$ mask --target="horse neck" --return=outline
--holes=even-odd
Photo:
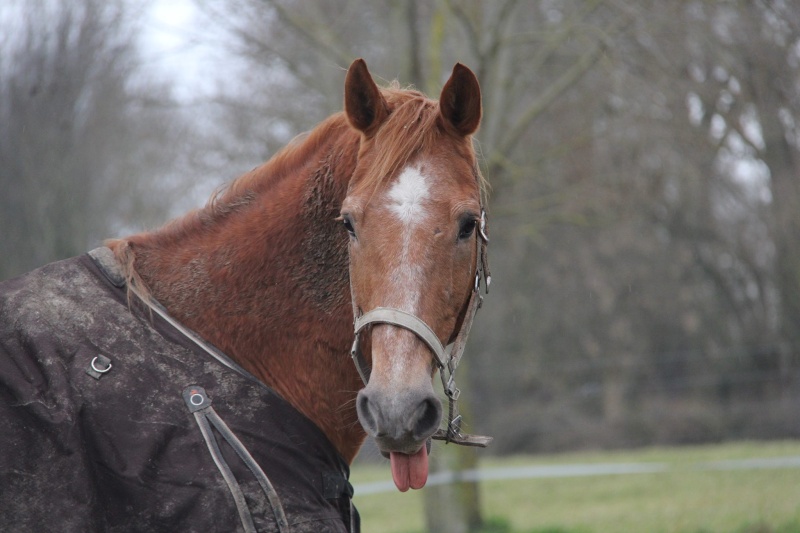
[[[221,198],[216,206],[211,205],[153,234],[140,235],[127,240],[135,256],[135,271],[154,297],[176,317],[284,397],[291,404],[318,425],[349,463],[355,456],[365,437],[355,410],[355,397],[362,384],[347,353],[353,336],[346,235],[336,220],[358,155],[358,136],[345,127],[332,130],[328,139],[315,140],[316,147],[303,160],[283,168],[271,161],[244,178],[252,185],[243,187],[239,198]]]

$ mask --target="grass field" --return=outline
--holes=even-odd
[[[730,444],[676,448],[659,448],[620,452],[601,452],[488,459],[482,462],[481,468],[581,464],[638,463],[659,465],[664,470],[652,473],[484,481],[481,485],[481,502],[484,518],[490,523],[489,533],[800,533],[800,468],[738,468],[718,469],[719,462],[761,458],[800,457],[800,442],[781,442],[761,443],[747,442]],[[371,533],[416,533],[425,532],[423,502],[425,489],[406,493],[391,492],[359,496],[357,487],[354,501],[361,514],[363,531]],[[390,479],[388,464],[376,466],[355,466],[351,478],[354,485]]]

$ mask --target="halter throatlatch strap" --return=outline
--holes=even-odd
[[[465,348],[467,339],[475,316],[482,303],[482,297],[480,293],[482,277],[487,294],[491,278],[488,268],[487,252],[488,238],[486,231],[486,215],[482,209],[479,232],[477,237],[476,266],[475,280],[461,327],[453,343],[444,348],[440,340],[430,327],[422,320],[410,313],[394,308],[378,307],[362,315],[358,315],[358,309],[353,298],[355,339],[351,351],[351,356],[363,382],[367,385],[370,375],[370,370],[359,347],[360,332],[367,326],[374,324],[387,324],[401,327],[415,333],[431,350],[440,374],[443,388],[449,403],[447,428],[439,428],[431,438],[468,446],[485,447],[494,439],[488,436],[462,434],[460,430],[462,418],[458,413],[457,402],[460,392],[455,382],[455,372]]]

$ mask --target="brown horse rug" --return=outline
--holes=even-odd
[[[351,504],[352,488],[348,481],[349,468],[318,427],[271,390],[220,353],[171,321],[158,307],[151,309],[134,297],[129,302],[125,284],[108,249],[100,248],[83,256],[54,263],[0,285],[0,530],[18,532],[171,531],[248,531],[341,532],[358,530],[358,516]]]

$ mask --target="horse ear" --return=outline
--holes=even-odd
[[[387,103],[381,94],[380,90],[373,80],[363,59],[357,59],[352,63],[347,72],[345,83],[345,113],[352,126],[368,136],[373,135],[389,114]]]
[[[482,112],[480,86],[474,73],[467,67],[458,62],[454,67],[451,76],[444,86],[440,98],[440,111],[446,123],[450,125],[459,134],[465,136],[472,134],[477,130],[480,123]]]

